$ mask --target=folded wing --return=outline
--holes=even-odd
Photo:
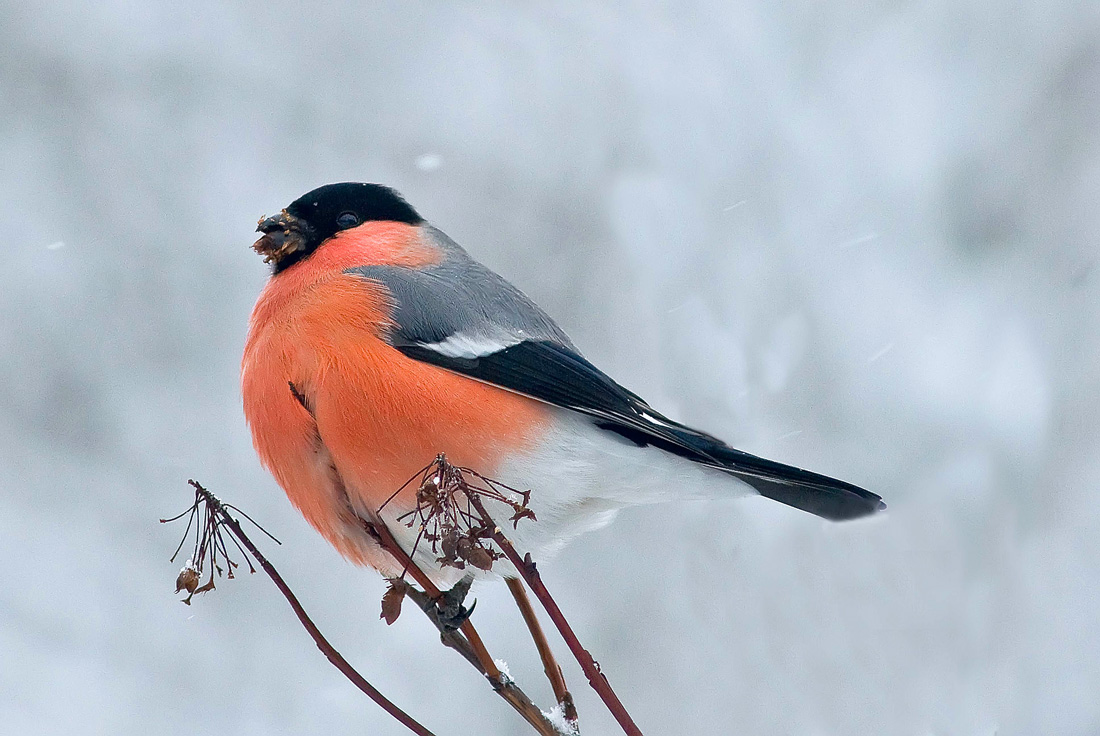
[[[748,483],[762,495],[833,521],[857,518],[885,508],[879,496],[846,482],[742,452],[714,437],[668,419],[584,359],[555,323],[522,293],[455,247],[456,253],[441,265],[418,270],[384,266],[366,266],[351,272],[382,284],[393,297],[395,325],[389,337],[391,344],[407,356],[560,407],[588,415],[599,428],[616,433],[641,446],[653,446],[728,473]]]

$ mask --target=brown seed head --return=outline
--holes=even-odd
[[[180,571],[176,581],[176,587],[175,592],[178,593],[182,590],[186,590],[190,594],[194,593],[198,587],[199,581],[199,572],[195,566],[189,561]]]

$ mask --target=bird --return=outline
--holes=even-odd
[[[423,218],[398,192],[380,184],[348,182],[323,185],[301,196],[276,215],[259,219],[254,249],[271,265],[271,274],[252,311],[241,366],[243,409],[258,457],[306,520],[348,560],[394,576],[402,569],[362,524],[378,515],[429,574],[444,582],[456,578],[428,549],[416,549],[416,529],[395,520],[416,505],[414,487],[387,499],[442,452],[451,462],[528,493],[534,520],[508,530],[514,546],[541,561],[578,535],[608,523],[623,508],[641,504],[760,495],[829,520],[842,521],[869,515],[886,508],[880,496],[850,483],[740,451],[713,436],[670,419],[590,363],[563,330],[528,297]]]

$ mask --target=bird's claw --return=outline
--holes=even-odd
[[[436,612],[440,624],[445,630],[452,631],[458,629],[472,614],[476,605],[476,600],[467,608],[464,603],[473,581],[473,576],[466,575],[450,589],[443,592],[440,598],[436,603]]]

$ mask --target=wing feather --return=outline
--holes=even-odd
[[[735,450],[717,438],[668,419],[588,362],[546,314],[506,281],[466,256],[466,261],[419,270],[380,266],[360,267],[351,272],[380,283],[393,295],[395,326],[390,337],[391,344],[407,356],[563,408],[589,415],[599,428],[616,433],[639,445],[650,445],[739,477],[765,496],[832,520],[855,518],[885,508],[879,496],[849,483]]]

